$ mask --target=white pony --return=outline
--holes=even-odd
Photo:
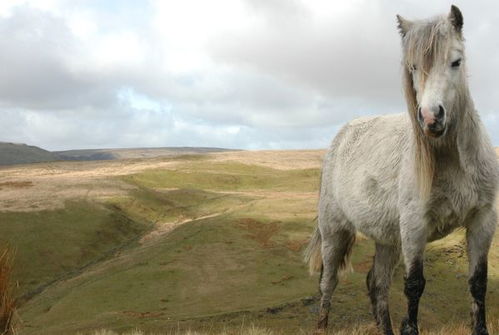
[[[319,333],[327,327],[332,294],[338,282],[338,271],[346,265],[357,231],[375,240],[376,250],[373,266],[367,277],[367,285],[375,319],[382,334],[393,334],[388,304],[389,289],[393,271],[402,253],[406,269],[405,292],[408,302],[408,313],[401,326],[401,335],[419,334],[417,321],[419,300],[424,290],[423,262],[425,246],[428,242],[444,237],[460,226],[466,229],[467,249],[469,257],[469,284],[472,297],[473,335],[487,335],[485,308],[488,252],[497,223],[497,218],[494,205],[499,174],[496,156],[471,99],[466,79],[464,47],[462,34],[463,18],[459,9],[453,5],[449,15],[427,20],[409,21],[397,15],[403,48],[403,81],[408,109],[408,113],[357,119],[344,126],[335,138],[325,157],[322,174],[317,228],[306,251],[306,259],[313,271],[321,271],[320,289],[321,295],[318,329]]]

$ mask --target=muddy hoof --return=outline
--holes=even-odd
[[[478,329],[475,329],[472,334],[473,335],[489,335],[489,333],[487,329],[483,327],[482,327]]]
[[[407,318],[405,318],[402,323],[401,327],[400,332],[401,335],[419,335],[419,331],[418,330],[417,325],[411,324]]]

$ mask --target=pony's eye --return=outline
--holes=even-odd
[[[460,66],[461,62],[461,59],[459,59],[457,60],[452,62],[451,65],[451,66],[455,68]]]

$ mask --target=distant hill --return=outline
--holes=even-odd
[[[193,154],[200,154],[213,152],[236,151],[231,149],[203,147],[160,147],[158,148],[131,148],[109,149],[88,149],[76,150],[58,151],[54,152],[63,160],[106,160],[123,159],[146,158],[169,156],[173,156]]]
[[[0,142],[0,165],[4,165],[25,164],[39,162],[55,161],[60,160],[59,156],[56,154],[38,147],[24,144],[12,143],[4,142]]]
[[[51,152],[38,147],[24,144],[4,142],[0,142],[0,165],[5,165],[24,164],[53,161],[69,160],[73,161],[108,160],[141,158],[166,157],[194,154],[200,154],[213,152],[234,151],[229,149],[217,148],[193,147],[174,147],[152,148],[132,148],[110,149],[84,149],[78,150],[56,151]]]

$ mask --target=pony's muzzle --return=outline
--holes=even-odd
[[[418,120],[423,131],[427,136],[433,137],[437,138],[441,136],[445,133],[445,117],[446,113],[444,108],[441,104],[431,108],[425,107],[421,108],[420,106],[418,109]]]

